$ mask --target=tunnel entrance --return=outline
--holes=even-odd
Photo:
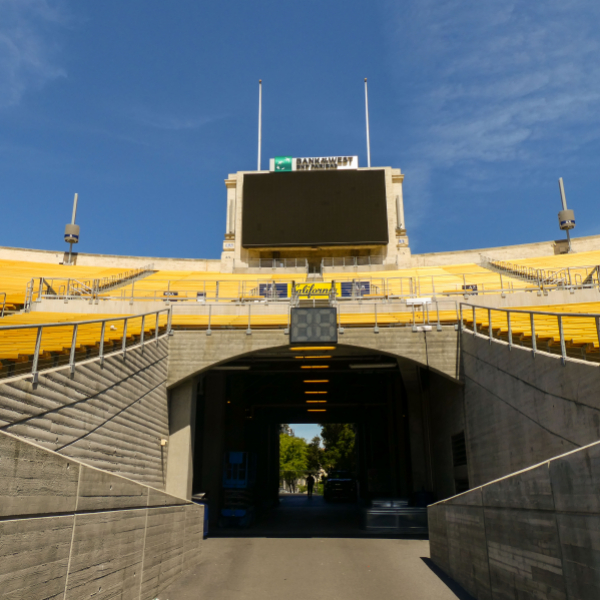
[[[408,505],[423,504],[423,494],[432,499],[431,485],[424,477],[428,461],[423,410],[409,414],[410,399],[406,389],[400,361],[385,354],[351,346],[297,345],[258,351],[206,371],[198,377],[193,454],[193,494],[206,494],[212,530],[235,521],[222,518],[244,516],[236,508],[250,512],[247,522],[239,518],[241,526],[250,525],[277,507],[307,501],[303,499],[281,498],[282,476],[280,470],[280,436],[282,423],[350,424],[355,434],[353,468],[356,487],[356,506],[365,506],[382,499],[401,501]],[[325,503],[320,494],[313,506]],[[413,461],[415,447],[420,455]],[[414,477],[417,464],[417,482]]]

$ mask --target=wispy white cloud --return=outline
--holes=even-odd
[[[219,116],[192,116],[169,114],[155,112],[145,108],[139,108],[133,114],[133,118],[140,123],[147,126],[158,129],[172,131],[191,130],[200,128],[220,118]]]
[[[401,89],[410,88],[416,100],[411,109],[411,150],[415,161],[427,160],[430,164],[445,167],[478,163],[482,165],[504,161],[526,161],[531,165],[547,160],[548,155],[565,156],[593,139],[600,139],[600,3],[590,0],[547,0],[543,2],[452,0],[410,0],[397,15],[389,30],[391,54],[401,66]],[[419,65],[420,69],[412,69],[411,64]]]
[[[57,78],[67,76],[65,71],[58,61],[58,53],[57,32],[66,25],[67,19],[59,1],[43,0],[0,0],[0,108],[17,104],[29,89],[38,89],[48,82]]]

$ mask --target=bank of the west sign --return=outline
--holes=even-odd
[[[297,158],[286,156],[270,158],[270,171],[283,172],[306,170],[341,169],[353,169],[358,168],[358,156],[311,157],[309,158]]]

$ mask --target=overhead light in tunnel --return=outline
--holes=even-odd
[[[298,359],[305,359],[309,360],[316,359],[329,359],[333,357],[330,355],[311,355],[309,356],[296,356],[293,358]]]
[[[307,400],[306,403],[327,403],[327,400]]]
[[[329,380],[303,380],[304,383],[329,383]]]
[[[302,364],[301,369],[328,369],[329,367],[329,365],[303,365]]]
[[[326,394],[329,392],[325,391],[305,391],[305,394]]]
[[[290,351],[329,351],[334,350],[337,348],[334,346],[310,346],[306,347],[294,347],[290,348]]]
[[[375,363],[369,364],[365,363],[363,364],[351,364],[348,366],[352,369],[367,369],[388,368],[392,368],[397,367],[397,363]]]
[[[251,366],[247,365],[231,366],[223,365],[225,366],[217,366],[212,369],[216,370],[220,370],[223,371],[227,370],[234,371],[249,370]]]
[[[308,409],[307,412],[326,412],[326,409]]]

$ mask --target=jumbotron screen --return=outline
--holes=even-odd
[[[384,170],[363,171],[353,170],[332,170],[328,171],[301,171],[246,174],[244,178],[242,223],[242,247],[312,246],[374,244],[388,244],[388,232]]]

